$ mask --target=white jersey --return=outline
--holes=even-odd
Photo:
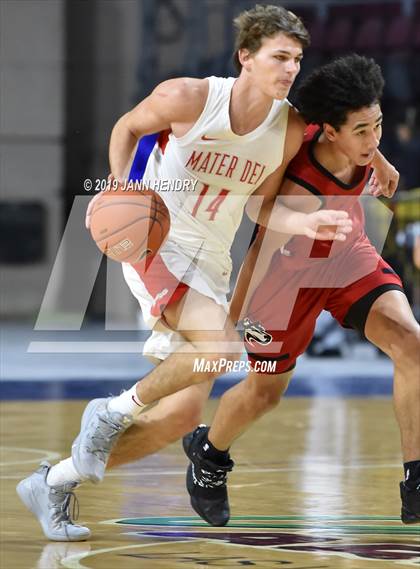
[[[208,77],[209,89],[206,104],[199,118],[190,130],[182,137],[176,137],[171,133],[164,149],[157,143],[148,160],[143,178],[146,184],[157,190],[165,202],[171,214],[171,227],[169,236],[160,253],[167,267],[174,275],[194,288],[222,303],[221,297],[228,292],[231,268],[230,249],[235,235],[241,221],[245,205],[249,197],[282,162],[290,103],[286,100],[274,100],[271,109],[263,122],[253,131],[241,136],[234,133],[231,128],[229,112],[231,93],[235,78]],[[162,181],[187,180],[183,191],[164,191]]]

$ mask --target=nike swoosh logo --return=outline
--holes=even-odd
[[[208,137],[205,135],[204,134],[201,138],[202,140],[207,141],[212,141],[221,140],[217,138]]]
[[[136,400],[133,394],[131,397],[133,402],[138,406],[141,407],[143,406],[139,404]]]

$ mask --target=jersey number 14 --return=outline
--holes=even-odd
[[[209,222],[214,220],[221,205],[226,198],[226,196],[230,193],[229,190],[222,189],[216,197],[212,200],[204,211],[210,213],[209,218]],[[209,189],[209,184],[203,184],[203,188],[198,197],[195,205],[192,211],[192,216],[196,217],[201,205],[203,200]]]

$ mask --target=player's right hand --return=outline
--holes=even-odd
[[[328,240],[345,241],[348,235],[352,230],[352,221],[347,212],[334,210],[320,210],[306,215],[306,221],[304,230],[304,234],[310,238],[320,240]]]

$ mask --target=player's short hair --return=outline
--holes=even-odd
[[[292,37],[301,43],[302,48],[306,48],[310,42],[309,34],[301,20],[293,13],[280,6],[257,4],[254,8],[241,12],[233,21],[236,33],[235,42],[235,49],[233,58],[235,67],[239,73],[242,67],[238,55],[239,49],[247,49],[252,55],[260,49],[263,39],[267,37],[271,37],[281,32],[288,36]]]
[[[337,59],[316,69],[302,81],[297,91],[296,105],[306,122],[321,125],[327,123],[331,125],[337,130],[346,122],[348,113],[370,106],[380,101],[384,85],[384,81],[380,66],[372,59],[355,54],[351,54]]]

